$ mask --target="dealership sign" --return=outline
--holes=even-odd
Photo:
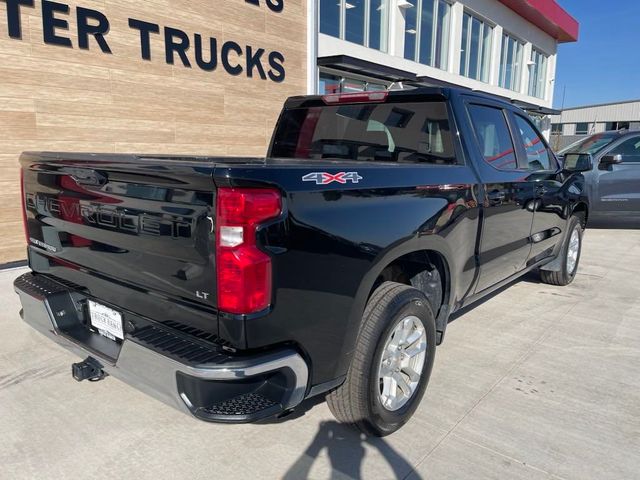
[[[140,58],[148,61],[152,60],[151,47],[153,42],[164,42],[165,62],[172,65],[178,63],[187,68],[198,68],[211,73],[221,66],[228,74],[236,76],[243,75],[252,78],[256,76],[263,80],[281,82],[285,81],[284,55],[277,51],[267,51],[263,48],[247,45],[243,46],[231,40],[220,42],[214,37],[206,37],[198,33],[190,34],[182,30],[130,17],[128,23],[130,29],[136,32],[140,40]],[[72,41],[68,36],[69,22],[75,21],[77,25],[77,48],[89,50],[93,42],[105,54],[113,54],[108,38],[111,26],[108,17],[100,11],[78,6],[73,15],[69,6],[63,3],[41,0],[42,14],[43,40],[45,44],[74,48]],[[6,3],[8,30],[9,38],[22,40],[21,8],[35,8],[35,0],[0,0]],[[280,14],[284,7],[284,0],[244,0],[246,3],[268,9],[275,14]]]

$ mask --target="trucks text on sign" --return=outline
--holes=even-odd
[[[243,46],[231,39],[220,43],[216,38],[195,33],[191,35],[180,29],[164,26],[134,18],[128,18],[129,28],[137,32],[140,40],[140,55],[143,60],[152,60],[151,51],[152,42],[163,41],[166,64],[180,63],[187,68],[197,67],[208,72],[214,72],[220,64],[229,75],[245,75],[250,78],[257,77],[279,83],[284,81],[286,76],[284,55],[277,51],[267,51],[263,48],[247,45]],[[41,0],[43,34],[44,44],[73,47],[72,39],[68,37],[69,22],[75,21],[77,25],[77,46],[81,49],[89,49],[93,40],[104,54],[113,54],[108,38],[111,25],[106,15],[99,11],[78,6],[73,13],[67,4],[46,0]],[[8,30],[9,38],[22,40],[21,7],[35,8],[35,0],[0,0],[6,3]],[[284,8],[284,0],[245,0],[245,3],[260,7],[264,5],[273,13],[281,13]]]

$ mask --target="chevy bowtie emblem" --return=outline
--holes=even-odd
[[[107,176],[94,170],[68,167],[64,169],[65,173],[69,175],[80,185],[92,185],[101,186],[107,183]]]

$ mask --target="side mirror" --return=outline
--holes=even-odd
[[[600,161],[601,166],[606,167],[610,166],[611,165],[621,164],[623,162],[623,158],[621,154],[618,154],[614,155],[607,155],[602,157]]]
[[[593,166],[592,156],[588,154],[565,154],[563,161],[563,170],[571,172],[586,172],[592,170]]]

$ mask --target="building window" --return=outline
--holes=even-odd
[[[341,1],[337,0],[320,0],[320,32],[336,37],[340,37],[340,28],[341,20],[340,22]]]
[[[389,4],[389,0],[370,0],[369,26],[368,33],[368,44],[369,48],[385,51],[387,50],[387,39],[389,19],[388,20]]]
[[[331,94],[340,93],[341,89],[341,77],[336,76],[321,72],[319,76],[319,90],[318,90],[320,94]]]
[[[383,84],[379,84],[375,83],[367,82],[366,90],[369,91],[383,91],[387,90],[387,86]]]
[[[562,135],[563,133],[563,124],[557,123],[559,124],[552,124],[551,127],[551,133],[557,135]]]
[[[493,28],[485,22],[465,12],[463,19],[462,42],[460,61],[460,75],[488,83],[490,70]]]
[[[575,134],[578,135],[587,135],[589,132],[589,123],[587,122],[579,122],[581,123],[576,123]]]
[[[345,3],[345,30],[344,39],[348,41],[362,45],[364,45],[365,29],[365,0],[347,0]]]
[[[365,91],[382,91],[388,89],[385,84],[373,82],[346,77],[337,76],[324,72],[320,72],[319,79],[319,86],[318,90],[319,94],[351,93]]]
[[[449,41],[451,7],[449,3],[443,0],[414,0],[415,5],[406,8],[405,25],[405,47],[404,58],[445,70],[448,65]]]
[[[547,67],[548,57],[542,53],[533,48],[532,53],[530,67],[531,68],[529,82],[529,90],[528,88],[529,95],[543,99],[546,94],[546,87]]]
[[[389,23],[389,0],[320,0],[320,32],[332,36],[382,51],[387,51]]]
[[[608,131],[629,130],[630,128],[630,122],[606,122],[605,126],[605,130]]]
[[[342,78],[342,87],[341,92],[346,93],[353,93],[362,92],[366,90],[366,82],[359,80],[348,78]]]
[[[520,91],[520,86],[522,71],[522,64],[524,44],[518,40],[507,34],[503,34],[502,45],[500,71],[499,86],[508,89],[516,91]]]

